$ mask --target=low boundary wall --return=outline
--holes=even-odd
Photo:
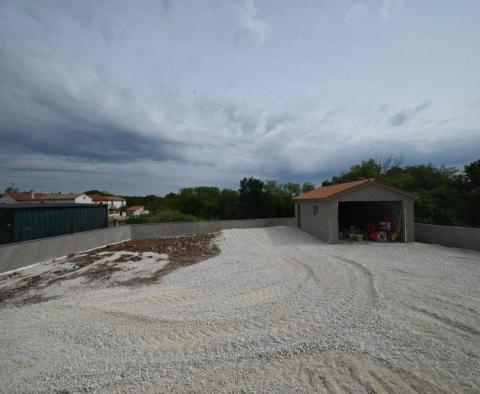
[[[105,245],[131,239],[131,233],[130,226],[119,226],[102,229],[94,230],[71,234],[21,242],[10,244],[0,245],[0,272],[5,272],[40,262],[48,259],[61,257],[69,254],[92,249]]]
[[[295,225],[295,218],[270,218],[268,219],[230,220],[222,221],[184,222],[126,225],[71,234],[4,245],[0,245],[0,273],[16,269],[49,259],[62,257],[69,254],[96,248],[106,245],[131,239],[144,239],[169,236],[207,233],[234,228],[256,228],[287,225],[291,226]],[[433,243],[447,246],[467,249],[480,250],[480,229],[463,227],[445,226],[415,223],[415,241]]]
[[[147,224],[125,225],[60,236],[3,245],[0,245],[0,273],[34,264],[38,262],[100,247],[109,244],[134,239],[144,239],[169,236],[207,233],[219,231],[223,229],[240,228],[253,228],[286,225],[294,225],[294,218],[271,218],[266,219],[231,220],[221,221],[189,222],[180,222],[153,224]]]
[[[179,222],[152,224],[141,224],[131,225],[132,239],[144,239],[177,235],[200,234],[215,232],[226,229],[239,228],[255,228],[288,225],[294,225],[295,221],[294,218],[268,218],[266,219],[229,220],[217,221],[183,222]]]
[[[480,251],[480,228],[459,227],[453,226],[446,226],[426,224],[415,223],[415,237],[416,241],[439,244],[445,246],[476,250]]]

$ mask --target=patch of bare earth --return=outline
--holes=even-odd
[[[122,244],[118,244],[107,247],[109,250],[122,251],[128,251],[132,252],[137,251],[151,252],[168,255],[168,263],[148,277],[137,277],[121,282],[117,282],[118,285],[137,285],[154,283],[162,277],[179,268],[189,266],[211,257],[219,253],[219,248],[213,242],[215,234],[208,234],[206,235],[197,235],[185,237],[167,238],[148,240],[143,240],[129,241]]]
[[[158,282],[162,277],[179,268],[194,264],[220,253],[214,241],[216,234],[203,234],[199,235],[128,241],[92,250],[84,253],[72,254],[63,259],[57,260],[51,263],[51,268],[40,273],[24,271],[18,271],[0,276],[0,306],[8,301],[16,305],[21,305],[46,301],[57,297],[45,296],[40,292],[55,283],[79,278],[83,278],[91,282],[99,282],[107,286],[135,286],[152,284]],[[136,263],[140,264],[147,259],[159,263],[151,265],[161,267],[157,269],[148,268],[147,272],[142,271],[143,275],[136,275]],[[111,277],[117,272],[130,270],[133,274],[126,278],[118,280]]]

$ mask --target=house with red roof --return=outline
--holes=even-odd
[[[123,197],[110,195],[94,194],[88,194],[94,204],[103,204],[108,206],[109,210],[113,211],[117,211],[121,209],[126,206],[126,201]]]
[[[30,192],[14,192],[8,193],[0,198],[0,204],[2,203],[7,204],[39,202],[42,203],[75,203],[92,204],[92,199],[83,193],[39,193],[32,191]]]

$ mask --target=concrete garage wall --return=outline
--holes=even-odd
[[[298,209],[300,209],[300,213],[301,229],[313,235],[326,242],[330,243],[334,242],[333,237],[333,233],[331,230],[335,227],[332,223],[336,210],[336,204],[335,206],[329,201],[307,201],[305,202],[297,203],[295,212],[298,216]],[[314,205],[318,207],[318,214],[314,215],[313,213]],[[295,223],[298,223],[298,218],[296,217]]]
[[[416,241],[432,243],[453,247],[476,250],[480,251],[480,228],[475,228],[459,227],[424,224],[415,223]]]
[[[249,228],[288,225],[294,225],[294,218],[274,218],[270,219],[235,220],[225,221],[197,222],[128,225],[78,233],[29,241],[4,245],[0,245],[0,272],[12,270],[52,258],[56,258],[106,245],[131,239],[143,239],[168,236],[216,232],[223,229],[240,228]]]
[[[219,231],[224,229],[241,228],[254,228],[287,225],[294,225],[294,218],[271,218],[269,219],[226,220],[222,221],[182,222],[150,224],[143,224],[131,225],[132,239],[144,239],[168,236],[177,235],[202,234]]]
[[[33,264],[45,260],[65,256],[69,254],[96,248],[101,246],[131,239],[131,233],[130,226],[119,226],[60,236],[46,238],[4,245],[0,245],[0,272],[4,272]]]

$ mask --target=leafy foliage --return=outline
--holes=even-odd
[[[371,178],[388,185],[412,192],[417,196],[415,203],[415,222],[448,225],[473,226],[480,227],[480,159],[464,166],[463,172],[454,167],[436,166],[429,164],[404,166],[402,157],[389,157],[384,162],[371,158],[354,165],[348,170],[323,182],[322,186]],[[170,193],[162,197],[154,195],[140,196],[125,196],[127,206],[142,205],[152,214],[129,219],[129,223],[148,223],[178,221],[192,221],[201,220],[282,217],[290,217],[294,215],[294,204],[291,197],[312,190],[316,187],[310,182],[277,184],[273,179],[264,181],[251,177],[241,179],[239,190],[225,189],[205,186],[180,189],[179,193]],[[18,191],[14,184],[5,189],[5,193]],[[92,190],[88,192],[110,194],[97,190]]]
[[[148,223],[176,222],[189,222],[198,220],[195,216],[187,214],[177,210],[168,209],[164,209],[149,215],[140,216],[132,218],[127,219],[127,223],[131,224]]]
[[[296,195],[314,188],[313,184],[307,182],[302,185],[295,183],[287,183],[279,186],[275,181],[262,181],[252,177],[241,179],[239,190],[225,189],[204,186],[181,189],[178,193],[170,193],[162,197],[150,195],[145,197],[139,196],[126,197],[127,206],[136,205],[142,205],[152,213],[148,215],[130,219],[128,223],[140,223],[195,220],[212,220],[217,219],[228,220],[246,218],[289,217],[294,216],[294,204],[291,198]]]
[[[391,158],[381,164],[374,159],[369,159],[351,167],[349,171],[333,177],[329,181],[325,181],[322,185],[328,185],[364,179],[373,178],[380,182],[415,193],[417,197],[415,204],[415,222],[448,225],[473,226],[480,226],[480,159],[466,166],[463,173],[454,167],[436,167],[430,164],[425,165],[401,166],[401,159]]]

